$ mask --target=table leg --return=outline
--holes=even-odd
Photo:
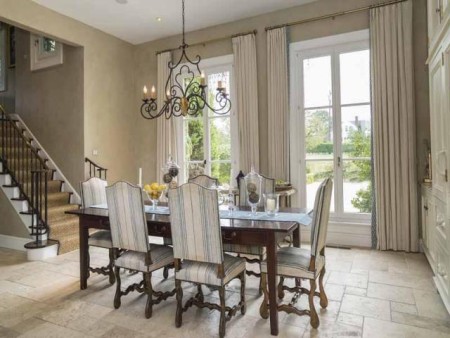
[[[87,288],[87,282],[89,270],[88,261],[88,228],[83,225],[83,217],[79,217],[79,227],[80,261],[80,289],[83,290]]]
[[[301,234],[300,230],[301,226],[300,223],[294,231],[293,234],[293,246],[296,247],[300,247],[301,238]]]
[[[267,250],[267,277],[269,293],[269,304],[270,320],[271,334],[277,336],[279,331],[278,325],[277,292],[276,278],[277,276],[277,244],[275,238],[275,233],[271,232],[269,236],[268,244],[266,248]]]

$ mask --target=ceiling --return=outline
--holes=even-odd
[[[137,44],[181,33],[181,0],[32,0],[41,5],[131,43]],[[191,31],[250,17],[311,2],[317,0],[186,0],[186,30]],[[156,20],[161,17],[161,21]]]

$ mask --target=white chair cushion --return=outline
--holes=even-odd
[[[152,265],[146,265],[145,260],[146,254],[141,252],[127,251],[123,253],[117,258],[115,262],[115,266],[132,270],[140,271],[145,272],[151,272],[170,264],[174,263],[173,253],[173,249],[170,247],[152,244],[151,247],[151,251]]]
[[[100,230],[93,233],[89,236],[88,243],[89,246],[93,246],[105,248],[112,248],[112,241],[111,232],[107,230]]]
[[[316,256],[315,271],[308,271],[310,263],[311,255],[311,250],[294,247],[282,247],[277,254],[277,265],[278,275],[311,279],[315,279],[325,265],[325,256]],[[263,273],[267,273],[267,262],[263,261],[261,264],[261,270]]]
[[[224,271],[225,277],[221,279],[217,277],[217,264],[206,263],[190,261],[183,261],[181,269],[175,273],[175,279],[181,280],[189,282],[205,284],[217,286],[221,286],[226,284],[245,270],[245,260],[241,258],[228,255],[224,255]]]
[[[224,243],[223,246],[223,250],[226,252],[239,253],[243,254],[258,255],[265,255],[266,251],[265,247],[255,246],[246,245],[230,244]]]

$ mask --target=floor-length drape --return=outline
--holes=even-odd
[[[411,1],[401,3],[378,8],[370,10],[370,26],[372,61],[372,80],[374,131],[374,162],[378,249],[385,250],[391,250],[418,251],[418,221],[415,152],[416,146],[415,131],[414,82],[413,64],[412,5]]]
[[[239,163],[240,169],[246,173],[250,171],[252,164],[256,170],[259,170],[259,138],[258,115],[257,67],[256,48],[255,34],[247,34],[249,35],[239,36],[232,39],[233,46],[235,69],[234,73],[236,88],[236,102],[235,107],[238,119],[239,149]]]
[[[288,161],[289,157],[289,109],[288,86],[288,57],[286,31],[286,27],[280,27],[282,28],[272,29],[267,32],[267,66],[268,88],[268,146],[269,176],[278,179],[289,180],[289,165]]]
[[[162,183],[162,177],[163,173],[161,169],[166,163],[169,155],[176,157],[176,135],[174,121],[176,119],[172,118],[167,120],[164,114],[157,119],[157,137],[156,142],[157,152],[156,171],[158,180]],[[157,101],[158,109],[162,108],[164,104],[166,90],[165,89],[166,82],[169,76],[170,72],[168,64],[171,60],[171,52],[165,52],[157,55]]]

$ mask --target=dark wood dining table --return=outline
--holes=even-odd
[[[260,220],[220,219],[223,243],[260,246],[266,248],[267,265],[268,271],[267,276],[268,280],[269,298],[270,326],[272,335],[278,335],[279,329],[277,304],[278,306],[277,287],[276,283],[277,273],[277,252],[278,244],[284,240],[287,236],[293,236],[293,245],[300,248],[300,224],[296,222],[290,222],[286,221],[282,222],[267,220]],[[109,218],[107,209],[93,208],[86,208],[65,212],[79,217],[80,255],[80,289],[86,289],[89,275],[88,246],[89,229],[99,229],[110,230]],[[146,214],[149,235],[154,236],[171,238],[170,215],[148,214]],[[292,208],[284,208],[279,212],[302,213],[307,214],[306,209]]]

